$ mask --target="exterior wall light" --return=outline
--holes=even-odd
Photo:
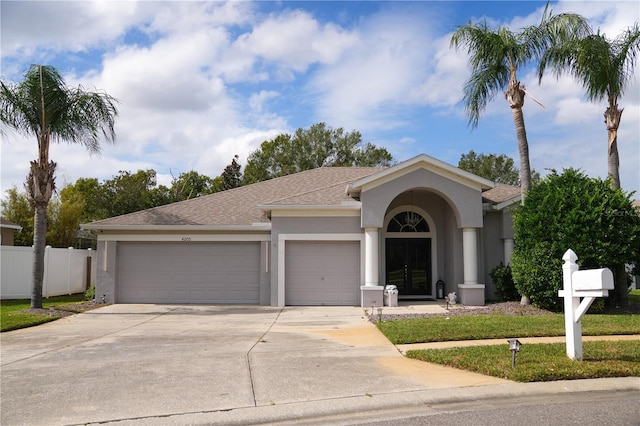
[[[521,342],[517,339],[510,339],[508,340],[509,346],[509,348],[512,354],[512,368],[515,368],[516,359],[516,355],[519,350],[520,350]]]

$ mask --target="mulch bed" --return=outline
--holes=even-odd
[[[383,321],[413,318],[422,318],[444,316],[446,317],[464,315],[479,315],[494,314],[520,316],[525,315],[543,315],[554,314],[554,312],[539,308],[532,305],[522,305],[517,301],[511,302],[492,303],[484,306],[474,306],[450,305],[449,310],[444,313],[416,313],[396,314],[390,313],[390,310],[382,310],[382,319]],[[640,304],[635,304],[623,309],[608,309],[603,313],[610,314],[640,314]],[[379,320],[379,316],[375,314],[370,316],[370,320],[375,323]]]
[[[28,314],[34,314],[54,316],[58,318],[64,317],[75,314],[84,312],[101,307],[106,306],[106,304],[100,303],[93,301],[83,301],[57,306],[55,306],[53,310],[49,308],[26,309],[17,311],[18,312]]]

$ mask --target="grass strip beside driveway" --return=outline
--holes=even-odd
[[[583,361],[572,360],[567,357],[565,343],[523,345],[517,356],[515,369],[511,364],[511,353],[506,345],[478,346],[460,348],[413,350],[407,351],[406,356],[411,358],[520,382],[531,382],[616,377],[640,376],[640,339],[629,341],[595,341],[583,342]]]
[[[547,315],[524,315],[520,316],[506,315],[465,315],[446,317],[442,316],[421,318],[415,318],[378,322],[377,326],[386,337],[394,344],[405,344],[434,342],[522,337],[548,337],[565,335],[564,314],[549,314]],[[582,317],[582,334],[586,336],[640,334],[640,315],[624,315],[590,314]]]
[[[45,311],[38,313],[30,311],[30,299],[3,300],[0,301],[0,328],[2,332],[34,326],[55,320],[59,318],[60,311],[77,312],[71,307],[79,302],[85,302],[85,297],[83,293],[78,294],[50,297],[43,300],[43,309],[49,309],[52,305],[57,312],[50,313]]]

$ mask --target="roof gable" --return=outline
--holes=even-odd
[[[390,181],[396,179],[417,169],[426,169],[436,174],[461,184],[481,191],[492,188],[496,185],[492,181],[485,179],[424,154],[422,154],[372,175],[360,179],[350,184],[347,189],[349,195],[356,196],[363,190],[371,189]]]

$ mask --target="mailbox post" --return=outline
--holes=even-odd
[[[613,274],[608,268],[579,271],[576,261],[579,257],[569,248],[563,256],[563,289],[558,292],[559,297],[564,297],[564,307],[566,338],[566,351],[569,358],[576,360],[582,360],[582,339],[581,318],[591,305],[596,297],[608,297],[608,290],[614,290]]]

